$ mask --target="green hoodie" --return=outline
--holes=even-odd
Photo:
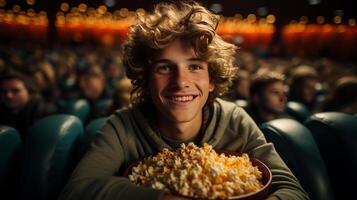
[[[120,110],[110,116],[107,122],[99,132],[95,140],[86,154],[80,162],[61,194],[60,199],[83,199],[87,200],[92,199],[102,200],[129,199],[159,199],[164,193],[161,191],[134,185],[126,178],[120,176],[127,167],[135,161],[150,154],[156,153],[164,148],[172,149],[152,128],[138,106],[133,106]],[[278,155],[271,143],[267,143],[263,134],[244,110],[232,103],[218,99],[211,105],[210,117],[204,121],[206,122],[199,140],[195,142],[199,145],[206,143],[212,145],[216,149],[220,149],[236,151],[240,153],[244,152],[262,161],[271,169],[273,176],[271,188],[271,194],[283,200],[290,200],[309,199],[307,195],[291,172]]]

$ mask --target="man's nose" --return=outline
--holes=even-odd
[[[180,89],[189,87],[190,77],[189,78],[189,73],[186,69],[178,68],[174,74],[173,77],[174,86]]]

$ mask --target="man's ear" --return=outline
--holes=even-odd
[[[210,82],[209,88],[209,92],[212,92],[215,88],[215,84],[212,82]]]

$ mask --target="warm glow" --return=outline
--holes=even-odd
[[[69,9],[69,4],[67,3],[63,3],[60,5],[60,9],[64,12],[67,12]]]
[[[266,17],[267,21],[267,23],[271,24],[275,23],[276,19],[274,15],[271,14]]]
[[[323,24],[325,22],[325,18],[322,16],[318,16],[316,20],[318,24]]]
[[[35,4],[35,0],[26,0],[26,3],[29,5],[34,5]]]
[[[248,24],[249,23],[255,23],[256,20],[256,16],[253,14],[249,14],[247,17]]]
[[[79,4],[78,8],[80,12],[86,12],[87,8],[87,5],[82,3],[80,4]]]
[[[102,5],[97,8],[97,13],[101,15],[105,14],[107,11],[107,7],[104,5]]]
[[[346,31],[346,27],[343,25],[338,25],[337,29],[338,31],[338,32],[342,33]]]
[[[129,13],[129,10],[127,8],[124,8],[120,9],[119,13],[121,17],[127,17]]]
[[[354,19],[349,19],[348,23],[350,27],[351,26],[353,26],[351,27],[356,26],[356,20]]]
[[[340,16],[335,16],[333,21],[335,22],[333,23],[340,24],[342,21],[342,17]]]

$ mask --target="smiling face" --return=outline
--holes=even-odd
[[[214,85],[210,80],[208,69],[208,63],[198,58],[193,49],[193,48],[180,40],[176,40],[165,48],[158,52],[152,61],[149,80],[149,88],[151,97],[158,113],[158,120],[162,120],[175,123],[184,123],[188,122],[201,123],[202,117],[202,110],[208,98],[209,92],[213,91]]]

